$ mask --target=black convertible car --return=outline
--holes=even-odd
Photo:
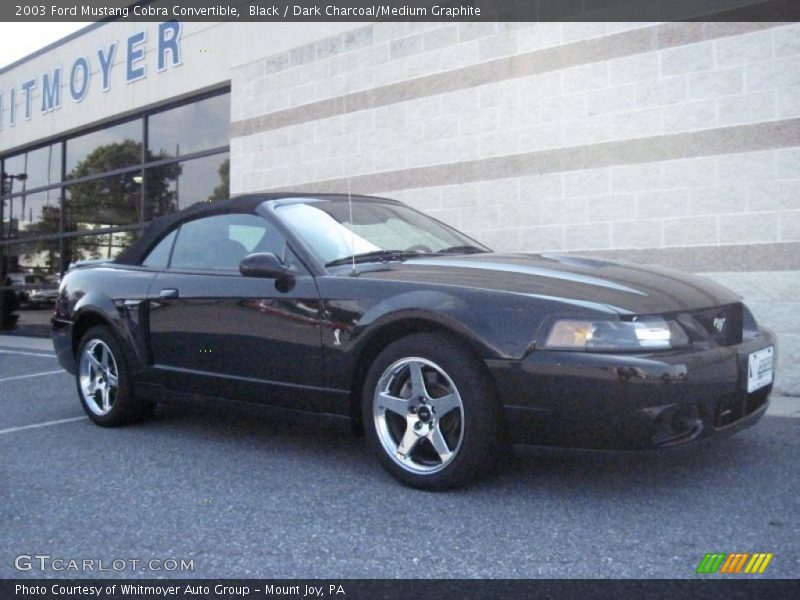
[[[283,194],[243,196],[232,200],[201,204],[153,222],[140,239],[116,260],[73,268],[62,281],[53,319],[53,340],[61,364],[76,376],[78,393],[88,416],[99,425],[122,425],[149,416],[156,402],[183,396],[222,398],[262,403],[282,408],[347,417],[364,430],[384,466],[405,484],[438,490],[467,482],[507,456],[511,443],[629,449],[667,447],[750,426],[764,415],[772,385],[774,341],[733,293],[709,281],[661,268],[571,256],[498,254],[453,229],[398,202],[381,198]]]

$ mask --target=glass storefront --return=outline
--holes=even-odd
[[[50,186],[61,182],[62,154],[62,143],[47,146],[22,154],[10,157],[4,161],[4,171],[10,174],[26,173],[29,177],[23,182],[26,189],[35,189]],[[23,185],[17,184],[18,192]]]
[[[65,231],[71,232],[122,227],[140,222],[142,193],[142,178],[139,170],[129,173],[85,181],[66,186],[64,203],[65,215]]]
[[[149,191],[146,212],[148,220],[174,211],[183,209],[198,202],[205,202],[226,198],[229,190],[229,155],[225,153],[202,158],[149,168],[146,173],[146,180]]]
[[[78,260],[113,259],[138,237],[149,220],[195,204],[229,197],[230,94],[226,91],[162,109],[151,111],[110,126],[73,136],[61,141],[2,158],[0,168],[3,178],[0,199],[0,289],[5,314],[0,316],[0,328],[17,323],[16,329],[29,335],[47,334],[50,311],[41,309],[52,306],[61,274]]]
[[[67,140],[66,145],[66,173],[65,180],[74,179],[140,164],[143,158],[142,154],[143,136],[144,132],[142,119],[138,119]]]
[[[149,119],[149,150],[153,157],[167,158],[187,155],[229,145],[230,109],[228,96],[218,96],[199,103],[188,104],[153,115]]]

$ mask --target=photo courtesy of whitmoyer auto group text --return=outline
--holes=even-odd
[[[800,1],[784,0],[7,0],[0,7],[0,599],[445,600],[733,600],[798,598],[800,585]]]

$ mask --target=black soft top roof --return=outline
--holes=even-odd
[[[239,196],[231,199],[208,202],[199,202],[180,211],[154,219],[146,228],[141,237],[115,259],[114,263],[129,265],[137,265],[141,263],[152,246],[170,231],[177,224],[200,217],[219,214],[251,212],[266,201],[274,200],[310,198],[324,200],[348,198],[348,194],[330,194],[291,192],[282,193],[264,193]],[[389,199],[352,195],[352,201],[368,201],[397,202]]]

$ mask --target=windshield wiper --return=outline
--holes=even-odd
[[[325,267],[339,266],[354,263],[359,263],[384,260],[384,261],[393,260],[400,260],[412,256],[419,256],[419,253],[399,250],[378,250],[345,257],[336,259],[325,264]]]
[[[469,254],[486,253],[488,250],[472,245],[462,245],[458,246],[454,246],[439,250],[436,254],[452,253],[455,254],[457,253],[462,254]]]

